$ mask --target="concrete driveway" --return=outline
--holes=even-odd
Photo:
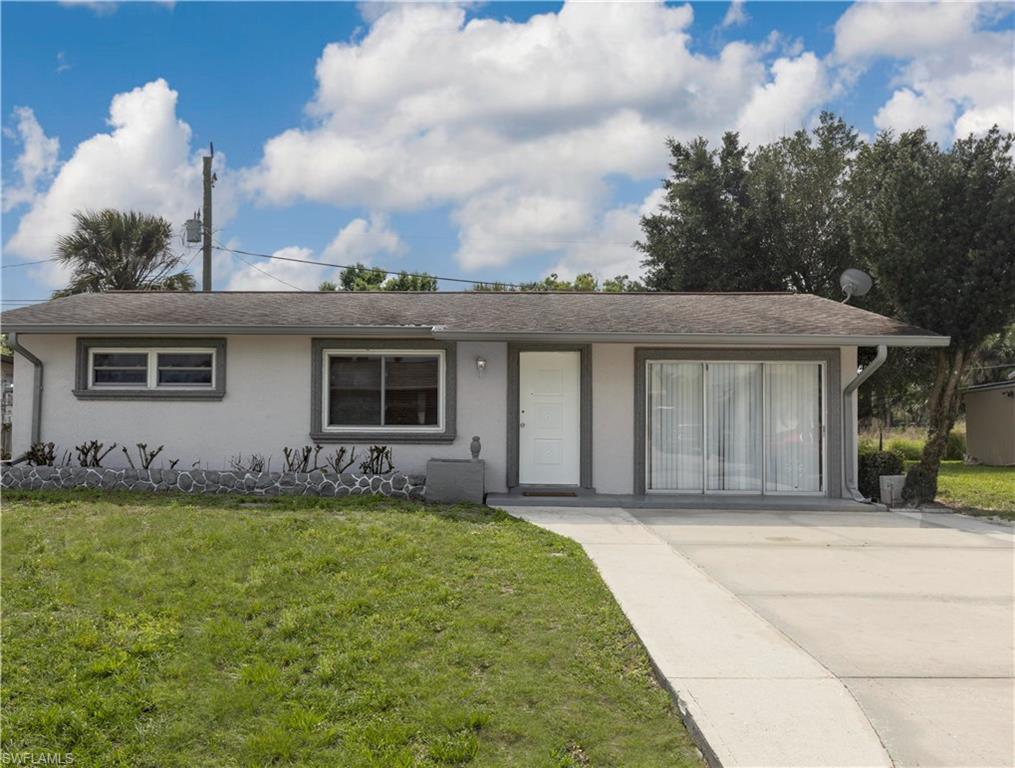
[[[1011,529],[945,514],[908,516],[885,512],[769,512],[519,508],[508,511],[579,540],[592,557],[705,743],[712,762],[732,766],[1015,766],[1015,681],[1013,677],[1015,551]]]

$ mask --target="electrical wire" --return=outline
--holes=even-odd
[[[49,258],[35,261],[14,263],[15,264],[5,264],[0,267],[0,269],[4,269],[21,267],[44,263],[58,260],[60,257],[51,257]]]
[[[363,265],[352,265],[303,259],[248,251],[230,248],[216,244],[212,247],[218,250],[240,255],[285,261],[332,268],[347,269],[354,269],[363,267]],[[521,288],[520,284],[495,281],[483,281],[433,275],[428,273],[414,272],[402,270],[390,270],[379,267],[365,266],[366,270],[387,275],[396,275],[404,273],[410,276],[430,278],[441,281],[453,282],[474,285],[489,285],[493,283],[510,288]]]
[[[260,268],[254,264],[241,257],[243,256],[238,256],[242,262],[261,273],[274,280],[298,291],[305,292],[305,290],[278,277]]]

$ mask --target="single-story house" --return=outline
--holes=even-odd
[[[1015,379],[1006,381],[988,383],[966,387],[963,391],[966,415],[966,453],[970,461],[993,466],[1015,466]]]
[[[166,446],[165,456],[222,469],[238,454],[272,455],[279,470],[283,445],[392,445],[397,468],[421,473],[430,457],[468,458],[473,435],[480,437],[489,492],[531,492],[536,489],[605,494],[794,494],[854,498],[856,457],[855,390],[895,346],[946,346],[950,339],[868,311],[811,295],[788,293],[594,293],[115,292],[72,296],[3,313],[2,320],[16,354],[15,456],[40,439],[66,448],[87,440]],[[875,362],[857,375],[857,348],[879,347]]]

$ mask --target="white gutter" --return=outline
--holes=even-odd
[[[859,373],[849,382],[843,390],[843,440],[844,462],[844,486],[846,491],[854,500],[864,502],[870,501],[858,490],[857,468],[855,458],[855,426],[854,407],[856,400],[855,394],[859,387],[883,365],[887,358],[887,345],[878,345],[875,358]]]
[[[16,332],[9,332],[9,345],[12,350],[27,359],[34,366],[32,401],[31,432],[31,444],[41,443],[41,410],[43,386],[43,364],[40,359],[19,343]]]

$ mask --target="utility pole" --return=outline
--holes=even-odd
[[[214,146],[210,143],[210,154],[203,157],[203,241],[202,245],[203,255],[203,270],[202,291],[212,291],[212,187],[217,178],[212,171],[212,164],[214,153]]]

